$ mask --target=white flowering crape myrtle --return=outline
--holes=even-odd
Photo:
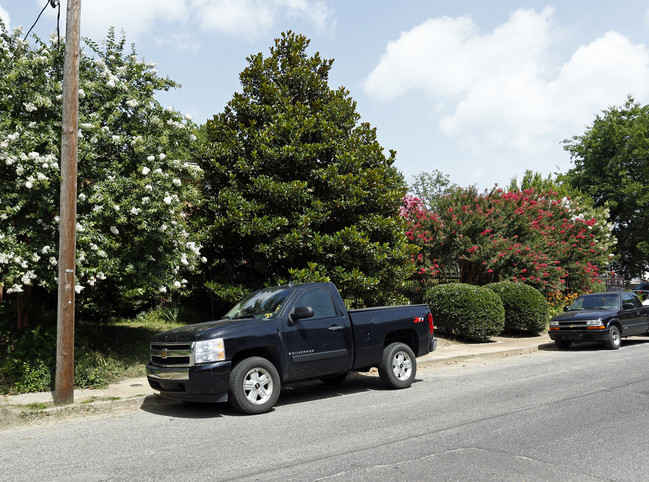
[[[179,86],[172,81],[158,76],[154,64],[139,60],[134,51],[125,52],[125,39],[116,40],[112,29],[102,45],[86,40],[80,61],[76,291],[79,298],[134,306],[169,296],[186,288],[186,276],[201,264],[200,246],[187,227],[187,211],[198,202],[196,183],[203,173],[192,161],[191,153],[195,127],[190,118],[158,104],[154,92]],[[0,20],[0,197],[0,282],[6,294],[23,293],[36,285],[50,292],[56,290],[57,278],[63,49],[54,35],[47,43],[33,37],[23,41],[20,28],[9,33]]]

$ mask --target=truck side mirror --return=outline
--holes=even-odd
[[[302,319],[310,318],[314,316],[314,311],[312,307],[308,306],[299,306],[294,309],[293,313],[291,313],[290,318],[294,323]]]
[[[628,302],[623,304],[623,309],[626,310],[634,309],[635,307],[636,306],[632,303],[628,303]]]

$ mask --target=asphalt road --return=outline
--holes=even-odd
[[[608,351],[596,346],[584,346],[560,353],[553,348],[528,355],[495,360],[474,361],[447,367],[420,369],[417,382],[408,390],[383,390],[376,375],[354,378],[334,387],[315,382],[285,390],[273,412],[258,416],[240,416],[226,405],[208,406],[153,403],[153,396],[137,411],[78,418],[0,432],[0,480],[62,480],[85,481],[122,480],[470,480],[647,480],[649,476],[649,338],[626,341],[619,351]]]

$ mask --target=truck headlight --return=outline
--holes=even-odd
[[[225,360],[225,355],[224,342],[222,338],[213,339],[193,342],[194,360],[196,364]]]
[[[597,320],[587,320],[586,322],[587,326],[598,326],[602,325],[602,323],[600,319],[595,319]]]
[[[551,320],[550,322],[550,326],[554,327],[558,327],[559,325],[559,321]]]

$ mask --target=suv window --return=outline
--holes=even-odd
[[[314,315],[311,319],[336,317],[336,311],[332,300],[328,290],[322,286],[318,288],[310,289],[301,294],[295,304],[295,307],[304,306],[308,306],[312,307],[314,311]]]

